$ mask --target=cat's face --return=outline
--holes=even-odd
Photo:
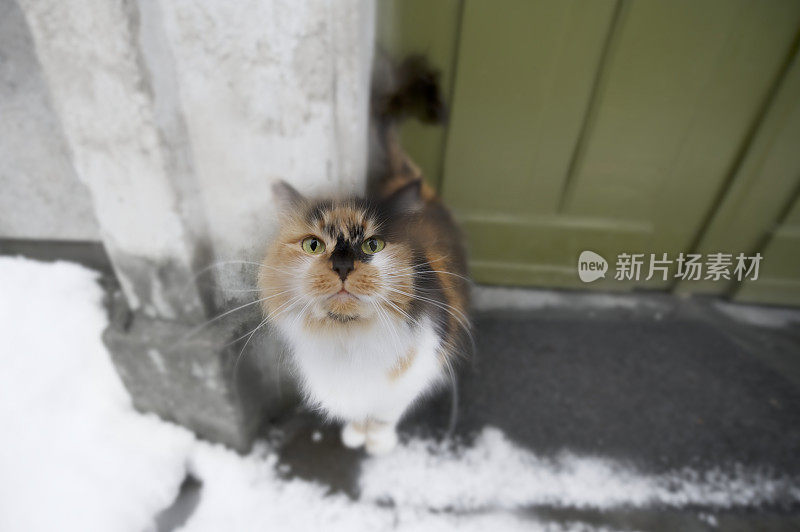
[[[403,233],[393,229],[390,213],[383,207],[361,200],[309,202],[290,190],[290,208],[285,210],[278,236],[270,247],[262,265],[259,282],[267,316],[274,320],[285,318],[300,324],[307,323],[327,324],[333,327],[343,327],[393,317],[401,317],[407,312],[413,291],[413,252]]]

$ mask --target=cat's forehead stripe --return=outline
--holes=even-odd
[[[316,225],[326,234],[335,239],[341,236],[347,240],[354,241],[364,239],[366,230],[371,226],[366,210],[354,204],[337,205],[329,204],[318,204],[309,213],[309,221]]]

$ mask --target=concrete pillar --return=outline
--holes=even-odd
[[[240,371],[249,385],[231,371],[240,348],[232,340],[253,325],[249,320],[224,320],[198,329],[210,316],[242,303],[242,292],[227,292],[227,286],[254,286],[255,268],[215,269],[198,284],[195,275],[216,260],[257,261],[275,223],[269,184],[275,178],[286,179],[302,190],[319,193],[363,190],[366,158],[369,78],[373,35],[373,0],[261,0],[196,2],[183,0],[19,0],[78,176],[89,187],[102,237],[125,296],[117,299],[115,318],[105,337],[121,375],[138,407],[188,425],[205,437],[245,449],[265,407],[275,403],[274,365],[264,361],[271,344],[269,338],[252,340]]]
[[[30,33],[23,14],[15,0],[0,0],[0,128],[0,220],[0,252],[5,253],[10,240],[19,245],[34,240],[82,241],[86,242],[99,241],[99,233],[88,192],[76,175],[36,57]]]

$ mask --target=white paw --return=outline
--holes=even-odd
[[[341,440],[344,445],[349,448],[358,448],[365,444],[366,438],[366,433],[363,428],[352,422],[348,422],[343,426],[341,433]]]
[[[398,437],[396,432],[394,426],[389,426],[376,430],[370,430],[367,435],[365,449],[371,455],[376,456],[388,454],[395,448],[398,442]]]

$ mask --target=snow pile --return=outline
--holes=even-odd
[[[229,530],[353,531],[530,530],[597,530],[585,524],[560,524],[536,520],[527,509],[539,505],[606,508],[623,505],[704,505],[722,507],[782,499],[800,500],[800,488],[743,471],[700,477],[688,473],[666,477],[643,476],[608,461],[566,455],[548,461],[510,443],[498,429],[486,428],[472,446],[460,449],[415,439],[388,456],[363,462],[360,500],[329,493],[325,486],[299,479],[287,480],[279,474],[276,450],[262,443],[249,455],[244,457],[222,447],[198,441],[186,430],[153,417],[135,412],[99,337],[107,322],[94,272],[66,263],[45,264],[23,259],[0,258],[0,426],[4,435],[0,450],[0,531],[140,531],[153,529],[155,515],[172,503],[187,472],[202,481],[201,501],[181,529],[190,532]]]
[[[519,516],[505,512],[487,512],[474,515],[461,516],[454,514],[431,512],[423,508],[388,507],[367,501],[354,501],[341,494],[326,494],[328,488],[299,479],[287,480],[279,478],[276,471],[277,458],[268,448],[262,447],[246,457],[241,457],[221,447],[203,444],[197,448],[192,460],[192,472],[204,482],[201,502],[182,530],[186,532],[201,532],[268,530],[346,532],[399,530],[403,532],[504,530],[509,532],[538,530],[558,532],[565,531],[597,530],[579,525],[565,525],[539,522],[528,516]]]
[[[543,524],[530,517],[503,512],[488,512],[467,516],[433,513],[418,508],[394,508],[327,494],[327,488],[309,481],[281,479],[276,471],[277,459],[274,450],[262,445],[245,458],[220,446],[197,441],[189,431],[133,410],[130,399],[113,367],[100,335],[108,322],[101,303],[103,295],[95,273],[77,265],[65,263],[47,264],[24,259],[0,257],[0,425],[4,434],[0,452],[0,531],[152,531],[157,513],[172,504],[188,471],[202,481],[201,501],[182,529],[189,532],[226,530],[357,531],[400,530],[414,532],[458,530],[467,532],[493,528],[513,532],[517,530],[595,530],[582,525]]]
[[[486,427],[470,448],[454,449],[449,444],[413,440],[389,456],[365,461],[360,480],[363,500],[388,501],[401,507],[425,508],[434,511],[452,510],[460,512],[527,508],[539,505],[605,509],[622,506],[681,506],[696,505],[725,508],[756,505],[769,502],[800,502],[800,486],[788,479],[777,479],[743,467],[731,472],[713,471],[701,475],[690,470],[666,475],[644,475],[609,460],[577,456],[567,453],[550,460],[541,458],[509,441],[499,429]]]
[[[133,411],[129,398],[112,365],[100,337],[108,320],[101,305],[102,291],[90,270],[68,263],[45,264],[27,260],[0,258],[0,425],[3,435],[0,447],[0,530],[144,530],[158,510],[171,504],[185,475],[185,458],[194,438],[185,430]]]

